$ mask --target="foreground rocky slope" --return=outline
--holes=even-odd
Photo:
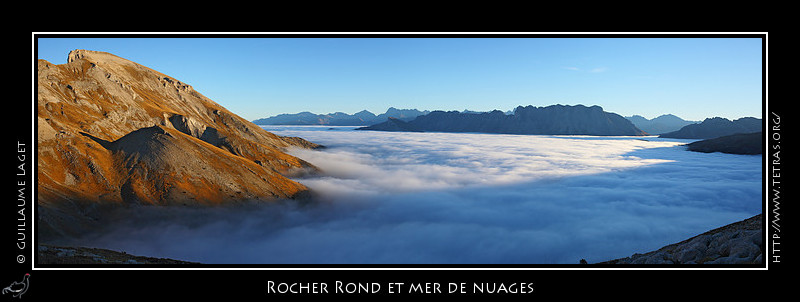
[[[763,263],[763,215],[759,214],[745,220],[715,229],[691,238],[684,241],[666,246],[658,250],[643,254],[635,254],[629,257],[603,262],[599,264],[758,264]]]
[[[180,265],[193,264],[197,263],[165,258],[160,258],[130,255],[128,253],[96,248],[74,247],[46,245],[37,245],[37,263],[51,265],[66,264],[70,265],[79,264],[126,264],[156,264],[160,265],[169,264],[176,264]]]
[[[210,205],[242,200],[271,200],[303,197],[309,193],[306,187],[287,178],[292,173],[316,170],[311,164],[283,152],[288,147],[315,148],[320,146],[302,139],[277,136],[232,113],[179,80],[125,59],[103,52],[76,50],[68,54],[68,63],[57,65],[39,59],[37,67],[37,206],[39,235],[64,235],[80,232],[81,226],[99,220],[101,208],[130,204],[145,205]]]

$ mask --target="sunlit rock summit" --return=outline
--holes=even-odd
[[[147,67],[105,52],[74,50],[68,54],[68,63],[57,65],[39,59],[37,69],[37,197],[40,231],[67,232],[65,226],[75,225],[70,220],[86,218],[97,206],[130,204],[177,205],[210,205],[242,200],[272,200],[298,198],[309,194],[306,187],[285,177],[292,173],[317,169],[310,164],[284,152],[287,147],[315,148],[320,146],[299,138],[277,136],[234,114],[196,91],[192,86]]]

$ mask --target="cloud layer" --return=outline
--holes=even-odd
[[[693,153],[679,145],[688,141],[651,138],[500,135],[494,134],[410,133],[351,131],[346,128],[270,127],[276,134],[302,137],[330,147],[322,151],[296,150],[292,153],[324,169],[326,176],[298,180],[319,194],[321,203],[299,206],[292,203],[201,209],[147,207],[119,215],[124,217],[113,230],[82,239],[84,244],[124,250],[130,253],[212,263],[373,263],[377,264],[478,263],[576,263],[582,258],[594,263],[653,250],[761,212],[761,156]]]

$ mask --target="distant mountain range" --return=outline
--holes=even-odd
[[[357,130],[395,131],[456,132],[500,133],[511,134],[579,135],[618,136],[643,136],[647,134],[628,120],[618,114],[606,112],[599,106],[588,107],[583,105],[570,106],[566,105],[553,105],[545,107],[519,106],[510,115],[498,110],[482,113],[467,113],[455,111],[434,111],[428,114],[419,116],[409,122],[398,119],[391,119],[385,122],[367,127],[358,128]]]
[[[688,121],[671,114],[665,114],[652,119],[648,119],[638,115],[634,115],[626,118],[634,124],[638,128],[652,135],[656,135],[664,133],[676,131],[687,125],[699,123],[699,121]]]
[[[376,115],[366,110],[361,111],[352,115],[340,112],[325,114],[316,114],[309,112],[303,112],[292,114],[282,114],[266,118],[254,120],[253,123],[259,125],[319,125],[342,126],[365,126],[385,122],[390,118],[394,118],[406,121],[412,120],[418,116],[430,113],[430,111],[420,111],[416,109],[398,109],[391,106],[385,113]]]
[[[376,115],[366,110],[351,114],[339,112],[326,114],[318,114],[307,112],[280,115],[254,120],[253,124],[264,125],[319,125],[342,126],[365,126],[356,130],[424,132],[470,132],[520,134],[626,136],[658,135],[665,138],[707,139],[740,133],[761,132],[761,120],[753,117],[742,118],[732,121],[721,117],[708,118],[701,122],[685,120],[672,114],[665,114],[649,120],[639,115],[623,117],[615,113],[605,112],[600,106],[568,105],[554,105],[543,107],[519,106],[512,111],[503,112],[499,110],[484,112],[466,110],[460,111],[422,111],[415,109],[399,109],[391,107],[383,114]]]

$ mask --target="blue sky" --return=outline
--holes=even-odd
[[[280,38],[182,37],[133,38],[123,35],[118,38],[91,38],[38,38],[37,57],[59,65],[65,63],[69,51],[75,49],[105,51],[147,66],[192,85],[198,91],[237,114],[250,120],[286,113],[306,111],[317,113],[343,112],[354,113],[365,109],[377,114],[385,112],[389,107],[426,110],[509,110],[521,105],[581,104],[602,106],[605,110],[627,116],[637,114],[651,119],[667,112],[692,121],[717,116],[731,119],[762,115],[762,40],[755,38],[661,38],[598,38],[594,37],[558,38],[391,38],[337,38],[332,36],[307,38]]]

